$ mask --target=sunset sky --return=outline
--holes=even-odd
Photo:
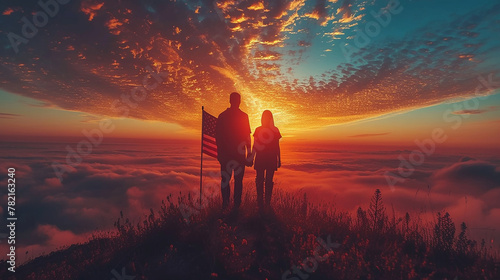
[[[248,113],[252,130],[259,126],[262,111],[271,110],[282,135],[283,167],[275,174],[279,188],[310,193],[312,197],[331,201],[350,211],[366,204],[376,188],[382,189],[384,199],[398,211],[432,216],[437,211],[448,209],[457,220],[470,222],[476,236],[488,239],[497,249],[500,236],[500,148],[500,3],[496,0],[413,0],[316,0],[136,1],[74,0],[44,8],[34,0],[0,2],[0,171],[0,180],[6,179],[5,169],[15,165],[19,175],[20,216],[27,221],[19,230],[23,248],[35,255],[84,240],[96,230],[109,230],[121,211],[136,214],[158,207],[162,199],[169,193],[198,188],[202,106],[215,117],[229,106],[229,93],[236,91],[242,94],[242,110]],[[51,164],[67,160],[67,147],[74,147],[86,132],[98,130],[102,120],[110,120],[113,131],[105,134],[103,143],[67,172],[60,182]],[[393,190],[387,184],[386,172],[398,172],[401,156],[408,158],[419,142],[430,139],[436,130],[443,131],[444,143],[435,143],[435,151]],[[207,159],[206,172],[220,170],[215,159]],[[251,183],[255,174],[252,168],[245,176],[245,183]],[[48,9],[51,15],[44,18],[40,12]]]
[[[228,105],[229,92],[238,91],[243,95],[243,109],[249,114],[252,128],[258,126],[262,111],[270,108],[285,138],[370,143],[412,144],[414,139],[427,137],[436,126],[450,131],[450,145],[492,146],[499,141],[500,105],[498,67],[500,61],[499,21],[500,7],[496,1],[330,1],[163,1],[127,1],[120,3],[86,0],[60,5],[58,12],[26,42],[17,42],[13,34],[23,36],[23,15],[33,22],[33,16],[41,7],[30,1],[20,1],[13,5],[5,3],[0,6],[1,19],[0,118],[3,134],[18,139],[27,136],[80,136],[82,130],[96,128],[100,119],[111,118],[117,127],[110,137],[141,138],[198,138],[202,106],[216,116]],[[156,87],[144,90],[143,82]],[[158,73],[156,78],[148,73]]]

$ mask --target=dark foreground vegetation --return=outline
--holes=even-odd
[[[118,234],[96,237],[84,244],[79,244],[36,258],[17,268],[16,274],[6,271],[7,265],[3,261],[0,273],[0,279],[35,279],[39,280],[70,279],[223,279],[351,279],[500,279],[500,269],[484,241],[478,242],[468,239],[467,226],[463,223],[456,226],[448,213],[438,213],[434,225],[426,226],[417,218],[407,214],[402,217],[388,214],[383,204],[382,195],[378,189],[373,196],[368,209],[359,208],[356,214],[352,215],[331,205],[308,204],[306,196],[295,198],[286,193],[278,191],[273,199],[274,210],[262,214],[257,211],[251,195],[247,195],[239,212],[221,213],[219,196],[207,201],[201,211],[195,210],[199,202],[189,196],[168,197],[159,211],[152,211],[140,224],[133,224],[122,216],[115,224]]]

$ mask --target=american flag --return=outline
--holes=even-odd
[[[217,118],[211,115],[203,110],[202,121],[203,125],[202,126],[202,152],[212,157],[217,158],[217,149],[215,136],[216,132],[216,126]]]

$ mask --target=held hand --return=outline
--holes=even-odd
[[[253,157],[249,156],[250,157],[247,157],[245,164],[248,168],[249,167],[253,166]]]

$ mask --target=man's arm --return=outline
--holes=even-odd
[[[217,158],[220,162],[221,161],[223,152],[224,142],[223,144],[224,138],[222,134],[223,132],[222,123],[223,121],[221,117],[222,113],[221,115],[219,115],[217,119],[215,133],[215,137],[217,149]]]
[[[246,140],[245,141],[246,144],[245,144],[247,148],[247,154],[248,158],[252,153],[251,144],[251,139],[250,135],[248,135]]]

